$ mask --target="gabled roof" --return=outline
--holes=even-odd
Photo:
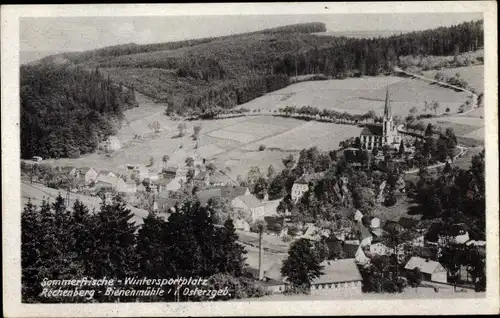
[[[422,273],[431,274],[436,272],[440,272],[445,271],[445,270],[441,264],[435,261],[428,260],[418,257],[412,257],[408,262],[405,267],[405,269],[411,270],[415,268],[416,267],[418,267]]]
[[[79,168],[80,172],[84,174],[85,174],[91,169],[95,171],[96,170],[90,167],[81,167],[83,168]]]
[[[61,170],[61,171],[69,173],[70,172],[74,169],[76,168],[73,166],[65,166],[60,168]]]
[[[312,281],[312,284],[337,283],[358,281],[362,281],[362,278],[354,259],[350,257],[349,259],[333,260],[328,260],[321,263],[324,266],[323,271],[324,274],[317,278]]]
[[[99,175],[96,181],[99,182],[104,182],[112,184],[114,186],[118,182],[118,178],[114,177],[112,177],[105,175]]]
[[[203,181],[204,181],[204,180],[208,173],[206,171],[202,171],[198,173],[194,178],[194,180]]]
[[[220,198],[221,196],[221,189],[219,188],[214,188],[216,189],[212,189],[204,190],[200,191],[195,194],[198,199],[200,202],[200,203],[204,205],[207,204],[210,199],[216,197]]]
[[[296,179],[295,183],[300,184],[307,184],[312,181],[317,180],[318,180],[324,177],[324,172],[317,172],[319,173],[303,174],[297,181]]]
[[[240,196],[234,199],[238,199],[242,201],[249,209],[259,207],[263,205],[260,200],[255,197],[254,195],[250,194],[246,195]]]
[[[111,173],[115,174],[111,171],[109,170],[101,170],[99,173],[99,175],[106,175]]]
[[[229,199],[230,201],[239,196],[245,195],[248,189],[247,187],[226,185],[228,186],[226,186],[221,187],[222,195],[222,197]]]
[[[160,185],[165,186],[169,184],[174,178],[161,178],[155,181],[153,181],[151,182],[157,184],[155,185]]]
[[[383,128],[381,124],[366,124],[360,134],[362,136],[366,135],[367,136],[382,136],[383,134]]]

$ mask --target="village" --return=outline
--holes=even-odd
[[[476,249],[485,258],[485,241],[472,239],[465,224],[453,224],[452,228],[438,233],[431,240],[427,234],[430,229],[417,218],[402,217],[389,219],[379,217],[359,209],[353,209],[342,226],[323,226],[318,222],[293,222],[291,210],[279,208],[285,198],[270,199],[267,192],[259,199],[252,189],[254,185],[250,180],[234,180],[215,165],[213,160],[202,157],[197,151],[197,142],[192,150],[183,150],[190,153],[181,164],[172,164],[168,155],[164,155],[161,161],[151,158],[149,164],[128,163],[125,173],[90,167],[56,166],[51,173],[59,176],[59,189],[66,197],[68,206],[72,195],[80,195],[100,198],[102,202],[110,203],[117,194],[131,206],[139,210],[168,218],[185,199],[192,198],[204,205],[217,204],[220,210],[229,211],[226,215],[220,217],[219,224],[228,217],[232,218],[241,243],[248,248],[247,262],[249,275],[265,284],[269,293],[279,294],[287,292],[288,281],[280,272],[281,264],[291,243],[300,239],[325,243],[330,253],[322,263],[323,274],[312,281],[310,291],[312,295],[337,295],[358,296],[363,293],[363,268],[369,267],[372,258],[396,256],[396,266],[409,273],[418,270],[426,286],[436,291],[455,293],[458,280],[461,291],[472,291],[476,281],[469,277],[466,266],[459,267],[460,279],[449,282],[447,269],[439,261],[445,247],[449,244],[458,244]],[[367,170],[381,164],[396,172],[398,181],[394,191],[405,196],[405,173],[419,170],[403,164],[414,159],[416,151],[414,144],[423,138],[407,132],[402,125],[394,122],[390,102],[389,89],[387,89],[381,123],[364,123],[359,137],[349,139],[338,152],[349,167],[356,170]],[[324,178],[327,171],[315,172],[306,171],[294,181],[290,191],[289,202],[298,203],[309,190],[313,183]],[[26,183],[42,182],[43,171],[39,167],[43,162],[42,158],[36,157],[33,162],[23,161],[22,168]],[[120,141],[115,137],[109,137],[103,145],[106,153],[120,150]],[[385,180],[374,195],[376,202],[384,203]],[[463,151],[448,156],[439,166],[452,163]],[[400,241],[388,243],[387,237],[404,237]]]

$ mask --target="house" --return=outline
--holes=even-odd
[[[163,177],[157,180],[152,181],[151,183],[155,184],[158,188],[158,192],[161,192],[167,189],[167,185],[175,178],[168,177],[170,178],[163,178]]]
[[[318,180],[325,176],[323,172],[319,172],[319,173],[308,174],[308,173],[305,174],[295,181],[292,187],[291,195],[292,201],[297,202],[309,189],[309,183],[313,181]]]
[[[175,178],[168,183],[165,188],[168,191],[177,191],[182,187],[185,182],[185,179],[181,177],[176,177],[178,178]]]
[[[135,181],[133,180],[129,180],[126,182],[122,180],[124,179],[118,178],[116,186],[116,191],[119,193],[129,194],[134,193],[137,191],[137,186]]]
[[[85,184],[89,184],[91,181],[95,181],[96,180],[98,176],[98,172],[95,169],[87,167],[77,169],[79,170],[79,177],[81,181]]]
[[[234,223],[235,229],[248,232],[250,231],[250,225],[244,220],[239,218],[234,221]]]
[[[43,158],[39,156],[33,156],[32,159],[33,161],[38,162],[43,160]]]
[[[74,178],[78,177],[79,171],[78,169],[72,166],[65,166],[60,168],[62,172]]]
[[[209,184],[210,176],[209,178],[209,173],[206,171],[200,171],[193,179],[195,185],[200,186],[208,186]]]
[[[115,136],[111,136],[106,139],[107,140],[103,143],[103,147],[105,151],[115,151],[120,149],[121,148],[121,144],[119,139]]]
[[[265,288],[268,292],[273,293],[281,293],[285,292],[288,284],[285,277],[282,276],[280,270],[281,264],[276,264],[271,265],[267,270],[264,270],[263,277],[260,282]],[[255,268],[249,265],[246,270],[248,275],[252,277],[257,280],[259,280],[259,272],[258,268]]]
[[[369,251],[371,255],[389,255],[393,254],[393,249],[387,246],[384,242],[380,241],[376,242],[372,242],[372,243],[369,247]]]
[[[234,184],[234,183],[230,178],[219,171],[218,170],[209,175],[209,185],[214,186],[220,187],[232,184]]]
[[[141,181],[149,177],[149,169],[142,165],[137,165],[132,169],[132,173],[135,177],[137,179],[140,181]]]
[[[237,186],[233,185],[226,185],[228,186],[223,186],[220,188],[222,197],[223,197],[231,201],[237,197],[239,196],[248,195],[250,194],[248,187]]]
[[[252,221],[259,220],[263,220],[265,211],[264,206],[261,201],[257,199],[253,194],[247,194],[249,195],[244,195],[234,198],[231,202],[231,206],[235,209],[239,209],[250,213]]]
[[[395,122],[394,124],[391,110],[388,87],[386,93],[384,110],[383,123],[381,124],[366,124],[360,135],[361,144],[363,149],[371,150],[375,148],[381,148],[386,145],[396,149],[398,148],[402,138],[397,129]]]
[[[357,222],[362,222],[363,214],[358,210],[356,210],[354,214],[354,220]]]
[[[440,245],[444,245],[448,242],[458,244],[464,244],[468,241],[470,240],[469,234],[465,225],[465,224],[461,223],[459,224],[453,224],[450,229],[443,234],[439,236],[438,242]]]
[[[141,183],[140,182],[138,186],[137,184],[136,191],[137,192],[146,192],[146,187]]]
[[[306,228],[301,237],[304,238],[311,240],[319,240],[320,236],[320,229],[313,224],[312,223],[308,223],[307,225],[306,223]]]
[[[311,295],[330,295],[334,296],[341,295],[361,295],[362,291],[362,278],[357,266],[354,258],[348,258],[350,259],[332,260],[328,260],[321,263],[323,267],[323,272],[324,274],[312,280],[311,285]]]
[[[112,177],[101,175],[102,176],[98,176],[95,182],[95,186],[94,187],[96,192],[98,192],[103,189],[107,191],[116,190],[116,188],[118,181],[119,180],[124,181],[120,178],[114,177]]]
[[[384,228],[383,226],[384,231],[391,233],[401,233],[405,231],[405,228],[398,223],[394,221],[390,221],[390,220],[385,223]]]
[[[220,188],[216,188],[212,189],[209,189],[196,192],[196,194],[195,195],[202,205],[204,205],[208,204],[209,200],[213,198],[221,198],[222,196],[222,192]]]
[[[108,170],[101,170],[98,175],[98,176],[105,175],[103,176],[113,177],[117,177],[117,175],[112,172]]]
[[[428,281],[443,283],[447,283],[447,273],[444,267],[438,262],[418,257],[412,257],[408,262],[405,267],[406,270],[410,271],[418,267],[422,275],[422,279]]]
[[[305,178],[302,178],[302,177],[297,180],[294,183],[292,187],[291,193],[291,197],[293,202],[297,202],[308,190],[309,188],[308,183]]]
[[[167,166],[166,168],[162,170],[163,176],[164,178],[171,179],[175,178],[177,175],[178,167],[176,166]]]

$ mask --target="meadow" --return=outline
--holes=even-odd
[[[387,87],[389,89],[390,99],[394,115],[406,116],[412,107],[417,107],[419,113],[429,112],[424,110],[425,102],[439,101],[441,107],[437,110],[437,114],[444,114],[449,107],[449,112],[456,113],[461,104],[465,102],[468,97],[466,93],[455,91],[415,79],[390,76],[379,76],[375,77],[350,78],[339,80],[327,80],[296,83],[285,88],[267,94],[242,105],[240,107],[250,109],[273,110],[290,106],[300,107],[309,105],[321,109],[328,109],[355,114],[364,114],[373,109],[379,115],[383,114],[385,96]]]
[[[451,77],[458,73],[467,83],[479,93],[484,91],[484,65],[472,65],[474,66],[469,66],[453,68],[444,69],[437,71],[438,70],[427,71],[423,72],[424,76],[431,78],[434,78],[435,74],[439,72],[443,74],[447,77]]]

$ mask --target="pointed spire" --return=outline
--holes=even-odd
[[[387,85],[386,94],[385,103],[384,114],[384,118],[388,119],[393,116],[392,115],[389,99],[389,92],[388,87]]]

